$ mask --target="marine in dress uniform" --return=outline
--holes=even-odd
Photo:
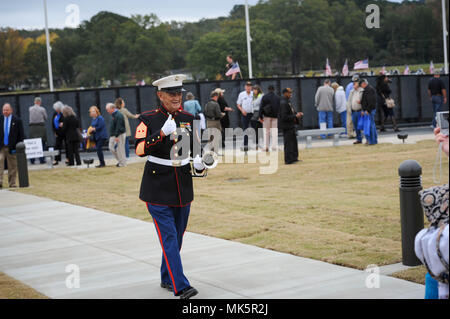
[[[136,130],[136,155],[143,157],[148,156],[143,175],[140,192],[140,199],[146,203],[149,212],[152,216],[162,249],[161,280],[161,287],[171,291],[182,299],[188,299],[198,294],[197,290],[192,287],[184,274],[180,254],[184,233],[187,226],[191,203],[194,197],[192,176],[190,160],[193,155],[193,146],[194,136],[193,123],[194,117],[181,109],[182,95],[182,82],[186,79],[186,75],[174,75],[156,81],[152,84],[158,87],[158,96],[163,104],[154,111],[142,113],[139,119],[141,121]],[[200,174],[205,168],[198,155],[194,157],[194,169]],[[186,145],[189,150],[186,153]]]

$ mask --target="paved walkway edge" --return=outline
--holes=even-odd
[[[3,190],[0,194],[0,271],[28,285],[51,298],[174,298],[171,294],[159,287],[159,268],[161,260],[161,251],[153,224],[139,220],[25,194]],[[249,298],[318,298],[333,299],[337,298],[360,299],[423,298],[425,286],[383,275],[379,275],[243,244],[187,232],[184,240],[182,255],[185,272],[191,282],[200,292],[198,298],[222,299]]]

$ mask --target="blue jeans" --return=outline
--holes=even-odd
[[[129,138],[127,135],[125,142],[125,152],[126,158],[129,158],[130,157],[129,146]]]
[[[247,113],[247,115],[246,116],[242,116],[242,121],[243,131],[244,131],[251,126],[251,118],[253,117],[253,113]],[[248,145],[248,137],[246,134],[244,137],[244,147],[247,147]]]
[[[103,151],[103,147],[105,144],[107,140],[105,139],[100,139],[96,141],[96,149],[99,160],[101,166],[105,166],[104,156]]]
[[[183,207],[175,207],[152,205],[147,202],[147,208],[153,219],[157,234],[159,238],[163,253],[162,255],[161,274],[161,283],[172,284],[174,294],[177,295],[183,290],[191,286],[184,274],[181,260],[180,251],[182,246],[183,236],[187,226],[190,209],[190,205]]]
[[[372,145],[378,144],[377,138],[378,138],[376,126],[375,121],[376,110],[374,109],[370,114],[370,135],[368,136],[366,136],[366,138],[369,144]]]
[[[438,286],[438,282],[434,279],[431,277],[429,273],[426,274],[425,285],[425,299],[439,299]]]
[[[433,109],[433,119],[432,124],[435,129],[436,127],[436,113],[441,111],[443,103],[443,97],[439,95],[433,95],[431,101],[432,101]]]
[[[362,142],[362,137],[361,130],[357,130],[359,118],[361,113],[361,111],[353,111],[352,114],[352,120],[356,134],[357,141]]]
[[[340,117],[342,125],[345,129],[345,134],[347,134],[347,111],[344,111],[340,113]]]
[[[319,111],[319,125],[320,127],[320,123],[327,123],[327,128],[333,128],[333,112],[331,111]],[[326,138],[326,136],[325,135],[321,135],[322,138]],[[331,136],[331,135],[332,134],[328,135]]]

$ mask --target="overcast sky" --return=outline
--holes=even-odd
[[[79,9],[80,21],[88,20],[100,11],[109,11],[130,17],[133,14],[145,14],[154,13],[163,21],[197,21],[203,18],[213,18],[221,16],[227,16],[235,4],[244,4],[245,0],[193,0],[189,1],[183,0],[47,0],[49,28],[64,28],[66,19],[71,14],[66,12],[66,8],[71,4],[76,4]],[[44,27],[44,19],[43,0],[0,0],[0,27],[10,27],[18,29],[25,28],[29,29],[36,28],[40,29]],[[259,0],[249,0],[249,5],[255,5]]]
[[[49,28],[64,28],[66,21],[71,14],[70,12],[66,13],[66,9],[72,4],[78,5],[80,21],[88,20],[100,11],[108,11],[131,17],[132,14],[145,14],[154,13],[163,21],[197,21],[203,18],[213,18],[221,16],[227,16],[235,4],[244,4],[246,0],[192,0],[188,1],[184,0],[47,0]],[[0,27],[11,27],[17,29],[42,29],[44,26],[43,0],[0,0]],[[249,5],[255,5],[259,0],[249,0]],[[398,2],[402,0],[392,0]]]

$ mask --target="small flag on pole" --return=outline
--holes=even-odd
[[[430,63],[430,74],[434,74],[434,65],[432,60]]]
[[[227,70],[226,76],[230,76],[234,74],[239,73],[241,72],[238,62],[234,63],[228,71]]]
[[[349,75],[348,60],[346,59],[345,63],[342,70],[342,74],[343,76],[347,76]]]
[[[327,76],[331,76],[332,74],[331,68],[329,62],[328,57],[326,61],[326,66],[325,75]]]
[[[364,59],[366,60],[359,61],[354,64],[354,70],[364,69],[368,69],[369,67],[369,61],[368,59]]]
[[[405,69],[403,74],[406,75],[410,75],[410,70],[408,64]]]

